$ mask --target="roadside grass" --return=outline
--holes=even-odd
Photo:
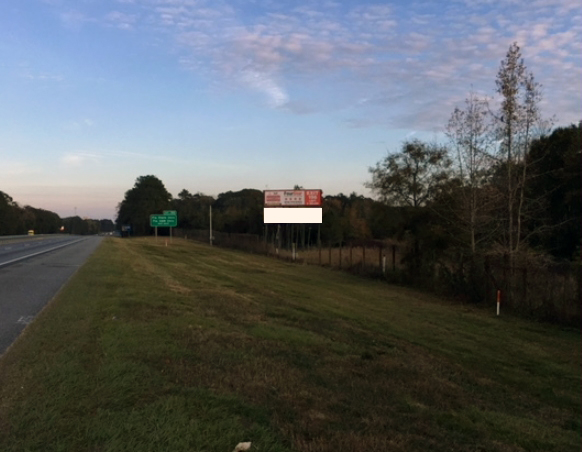
[[[256,451],[579,451],[581,442],[581,380],[580,332],[510,317],[487,312],[408,289],[323,268],[295,264],[175,239],[169,247],[152,239],[107,239],[53,302],[44,310],[0,361],[0,451],[231,451],[238,442],[251,440]]]

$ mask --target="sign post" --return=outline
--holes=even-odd
[[[176,226],[173,227],[176,227],[177,225],[177,211],[171,210],[164,210],[163,213],[163,215],[171,216],[175,216],[176,218]],[[170,227],[170,241],[172,241],[172,227]]]

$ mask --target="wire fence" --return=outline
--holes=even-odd
[[[290,243],[283,247],[279,246],[276,240],[267,240],[263,235],[213,232],[213,245],[235,249],[257,254],[262,254],[292,262],[323,266],[425,289],[443,295],[455,297],[465,302],[496,304],[497,291],[501,291],[501,309],[526,317],[578,327],[582,324],[582,269],[580,264],[570,262],[558,263],[547,262],[541,263],[530,257],[523,257],[510,264],[508,255],[485,255],[467,256],[432,252],[414,256],[412,247],[405,243],[394,241],[360,240],[347,243],[332,243],[317,245],[300,246]],[[176,236],[210,243],[210,230],[184,230],[176,229]]]

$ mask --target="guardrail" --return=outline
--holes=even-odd
[[[35,239],[44,238],[48,236],[52,236],[61,235],[59,234],[44,234],[32,235],[24,234],[22,235],[12,235],[0,236],[0,243],[4,242],[5,243],[11,241],[15,241],[30,240]]]

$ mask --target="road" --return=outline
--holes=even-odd
[[[0,356],[4,353],[24,329],[56,294],[64,284],[86,260],[100,244],[102,237],[92,236],[88,237],[76,236],[46,236],[38,238],[0,241]]]

